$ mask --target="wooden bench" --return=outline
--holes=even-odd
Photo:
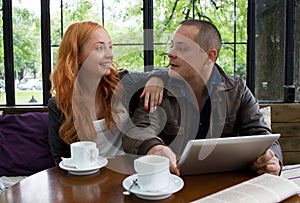
[[[295,164],[300,164],[300,104],[290,104],[284,103],[286,104],[263,104],[259,105],[262,107],[271,106],[271,125],[273,133],[280,133],[281,135],[279,142],[281,146],[283,154],[284,165]]]

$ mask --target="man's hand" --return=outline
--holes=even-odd
[[[144,102],[144,108],[147,109],[148,109],[148,104],[150,104],[150,112],[152,112],[154,111],[156,106],[160,106],[161,102],[162,102],[163,96],[164,84],[161,78],[157,77],[151,77],[146,84],[142,93],[140,96],[140,98],[145,97]]]
[[[178,168],[177,167],[177,163],[176,156],[172,150],[168,147],[163,145],[156,145],[150,149],[147,154],[148,155],[158,155],[166,157],[170,160],[170,171],[176,175],[179,176],[180,174],[180,172]]]
[[[268,149],[264,154],[257,158],[257,160],[253,163],[252,168],[255,171],[259,174],[267,173],[275,175],[279,175],[281,169],[279,161],[272,150]]]

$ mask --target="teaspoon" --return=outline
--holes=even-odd
[[[132,182],[132,183],[128,189],[129,190],[123,191],[124,196],[125,195],[129,195],[132,193],[130,191],[134,185],[138,186],[137,179],[134,179]]]

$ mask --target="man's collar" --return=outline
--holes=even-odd
[[[182,80],[174,78],[171,78],[169,83],[168,87],[170,91],[168,92],[172,92],[173,95],[180,96],[178,95],[186,96],[188,87],[186,82]],[[209,92],[210,94],[213,88],[213,86],[224,82],[224,81],[216,66],[214,66],[212,70],[212,73],[207,83],[207,88]]]
[[[212,72],[211,76],[207,83],[207,87],[210,94],[212,90],[212,87],[216,85],[224,82],[224,81],[216,66],[214,66]]]

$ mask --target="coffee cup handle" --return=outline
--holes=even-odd
[[[90,150],[90,154],[91,156],[90,155],[91,159],[95,159],[98,158],[99,154],[99,150],[96,148],[97,149],[92,149]]]
[[[70,167],[77,167],[74,162],[72,158],[67,158],[61,157],[64,165]]]

